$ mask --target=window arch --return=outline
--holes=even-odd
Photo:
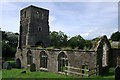
[[[44,52],[46,51],[41,51],[40,54],[40,67],[43,68],[47,68],[48,55]]]
[[[27,65],[29,65],[33,63],[33,61],[32,52],[29,50],[28,49],[27,56]]]
[[[67,55],[63,52],[61,52],[58,56],[58,71],[60,72],[64,72],[65,68],[66,70],[65,66],[68,66],[68,60]]]
[[[19,69],[21,69],[21,62],[19,58],[17,58],[16,61],[16,67]]]

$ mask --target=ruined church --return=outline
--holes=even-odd
[[[32,63],[33,64],[36,71],[44,71],[56,73],[64,73],[66,69],[66,72],[71,72],[84,73],[83,69],[87,69],[92,71],[88,74],[94,74],[95,72],[99,72],[96,74],[101,74],[105,72],[105,71],[109,71],[109,68],[111,64],[111,56],[112,52],[111,50],[111,46],[106,36],[103,36],[98,40],[96,45],[94,45],[94,48],[88,51],[82,50],[69,50],[53,49],[45,48],[48,47],[50,42],[49,35],[49,10],[48,10],[31,5],[25,8],[20,11],[20,30],[19,41],[16,54],[16,63],[18,68],[30,69]],[[38,45],[42,45],[43,47],[44,48],[39,48]],[[74,69],[79,68],[80,68],[82,69],[80,71]]]

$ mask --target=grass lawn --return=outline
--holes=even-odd
[[[94,76],[87,78],[89,77],[82,78],[80,79],[80,77],[74,76],[67,76],[60,74],[53,73],[47,72],[31,72],[28,70],[26,70],[26,73],[20,73],[25,70],[23,69],[15,69],[9,70],[3,69],[2,72],[2,78],[58,78],[56,79],[61,78],[63,79],[62,80],[64,79],[62,78],[67,79],[70,80],[68,79],[72,80],[70,79],[74,80],[75,79],[79,80],[77,79],[83,80],[114,80],[114,68],[111,68],[109,72],[109,74],[105,74],[104,76]]]
[[[2,77],[5,78],[66,78],[66,76],[61,74],[57,74],[48,72],[30,72],[29,70],[25,70],[26,72],[27,73],[22,73],[20,72],[25,71],[22,69],[15,69],[9,70],[3,69],[2,73]]]

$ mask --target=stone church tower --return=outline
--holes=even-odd
[[[20,11],[20,32],[19,41],[18,48],[21,48],[25,46],[36,46],[40,45],[44,47],[47,47],[49,44],[49,21],[48,23],[49,15],[49,10],[44,9],[37,7],[30,5],[32,6],[29,6],[25,8]]]

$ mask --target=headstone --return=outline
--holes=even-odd
[[[33,62],[30,66],[30,71],[32,72],[36,71],[36,67],[34,63]]]
[[[10,64],[8,62],[4,62],[3,65],[3,69],[7,69],[7,66]]]
[[[9,62],[4,62],[3,65],[3,69],[7,69],[10,70],[12,68]]]
[[[7,67],[7,70],[11,70],[12,68],[13,67],[9,64]]]
[[[115,69],[115,80],[120,80],[120,67],[118,65]]]

